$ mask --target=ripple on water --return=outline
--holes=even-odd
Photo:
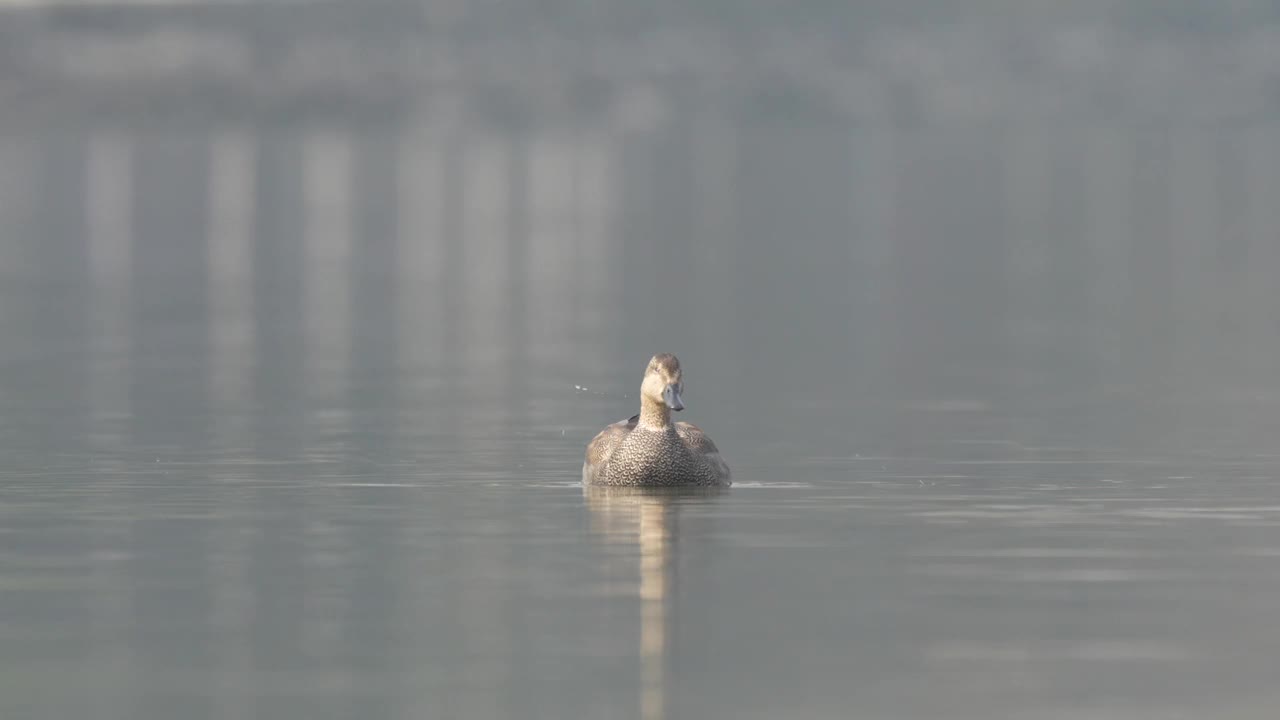
[[[928,659],[942,662],[965,661],[1003,662],[1036,662],[1065,660],[1088,661],[1122,661],[1173,662],[1191,660],[1196,655],[1187,648],[1175,645],[1158,644],[1133,641],[1112,641],[1108,642],[1094,642],[1037,648],[1021,646],[974,643],[952,643],[936,645],[926,649],[925,654]]]

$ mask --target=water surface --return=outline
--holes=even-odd
[[[1272,133],[1199,130],[1167,145],[1140,131],[1019,132],[756,126],[721,120],[640,130],[495,131],[438,123],[392,130],[337,126],[133,132],[100,128],[8,134],[0,144],[0,410],[0,715],[9,718],[1128,718],[1271,717],[1280,640],[1272,606],[1280,591],[1280,454],[1273,446],[1280,405],[1272,380],[1275,256],[1264,199],[1280,187]],[[712,496],[585,493],[578,483],[584,443],[603,425],[634,413],[641,370],[655,351],[678,352],[686,369],[688,417],[713,436],[735,471],[734,488]],[[1187,164],[1168,182],[1161,168],[1189,147],[1213,159],[1216,175]],[[1217,183],[1255,199],[1237,208]]]

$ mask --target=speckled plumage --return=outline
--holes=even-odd
[[[608,426],[588,444],[583,470],[583,482],[589,485],[656,487],[669,486],[725,486],[730,484],[730,471],[713,442],[696,426],[683,422],[670,423],[670,409],[648,388],[671,385],[678,390],[682,387],[680,366],[673,355],[661,354],[651,359],[642,391],[642,413]],[[684,407],[676,394],[677,409]]]

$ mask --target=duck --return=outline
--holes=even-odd
[[[689,422],[671,422],[671,413],[684,410],[682,373],[679,361],[672,353],[658,353],[649,361],[641,387],[641,408],[639,414],[609,425],[596,435],[587,446],[583,468],[583,484],[592,486],[668,487],[727,486],[731,484],[730,470],[716,446],[702,430]]]

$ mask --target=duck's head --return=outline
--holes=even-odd
[[[654,356],[649,362],[642,385],[641,394],[644,399],[664,406],[675,411],[683,410],[682,393],[683,387],[681,370],[678,359],[670,353],[661,353]]]

